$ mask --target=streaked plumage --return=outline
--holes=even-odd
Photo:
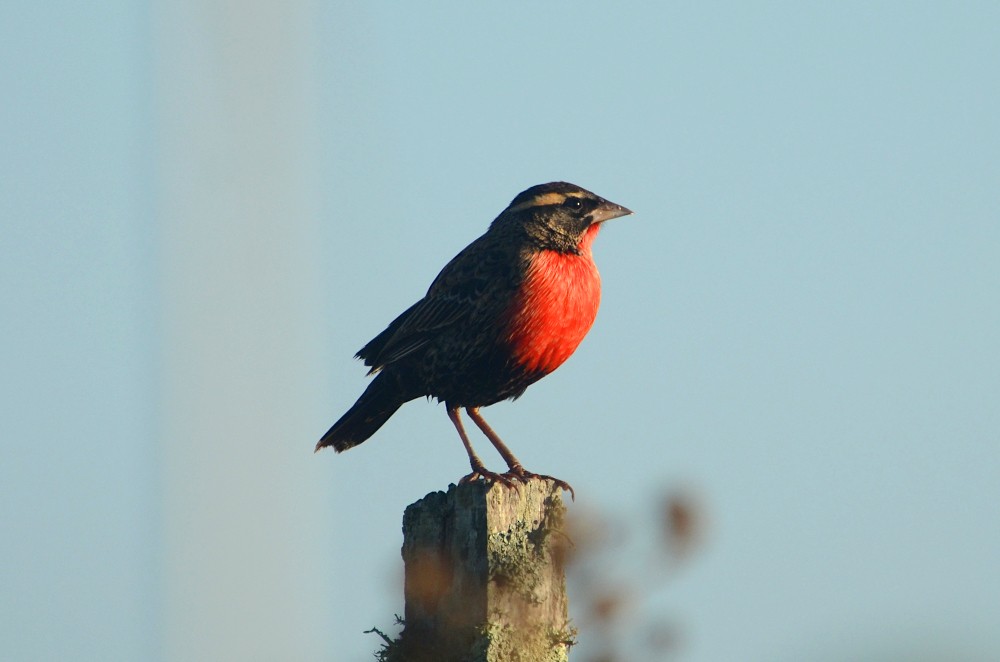
[[[404,402],[426,395],[444,402],[468,450],[473,471],[465,480],[481,477],[506,482],[530,476],[482,419],[477,408],[520,396],[528,386],[555,369],[571,355],[594,322],[600,300],[600,278],[592,258],[591,245],[603,221],[632,213],[577,186],[560,181],[533,187],[519,194],[482,235],[452,259],[432,283],[425,297],[407,309],[356,354],[376,376],[354,406],[323,436],[316,448],[332,445],[339,452],[366,441]],[[473,451],[458,417],[458,408],[464,408],[508,462],[508,472],[502,475],[487,471]]]

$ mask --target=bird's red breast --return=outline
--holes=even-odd
[[[508,310],[507,338],[515,361],[529,372],[550,373],[560,366],[576,349],[593,324],[599,307],[601,290],[600,277],[592,256],[591,245],[599,230],[601,224],[595,224],[587,229],[578,247],[579,253],[562,253],[552,250],[543,250],[532,256],[524,282]]]

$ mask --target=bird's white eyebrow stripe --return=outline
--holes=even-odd
[[[516,206],[509,209],[510,213],[534,207],[562,204],[568,197],[583,197],[578,195],[560,193],[558,192],[551,192],[542,194],[521,203]]]

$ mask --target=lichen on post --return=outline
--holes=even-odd
[[[563,559],[566,540],[561,530],[565,511],[559,488],[547,480],[535,478],[514,488],[479,481],[430,494],[406,508],[403,521],[404,542],[402,551],[405,567],[405,627],[398,640],[387,644],[381,659],[394,662],[566,662],[574,634],[568,620]]]

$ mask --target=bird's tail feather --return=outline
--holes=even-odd
[[[373,435],[409,398],[401,397],[398,387],[383,373],[376,377],[357,401],[323,436],[316,446],[317,451],[326,446],[333,446],[338,453],[360,444]]]

